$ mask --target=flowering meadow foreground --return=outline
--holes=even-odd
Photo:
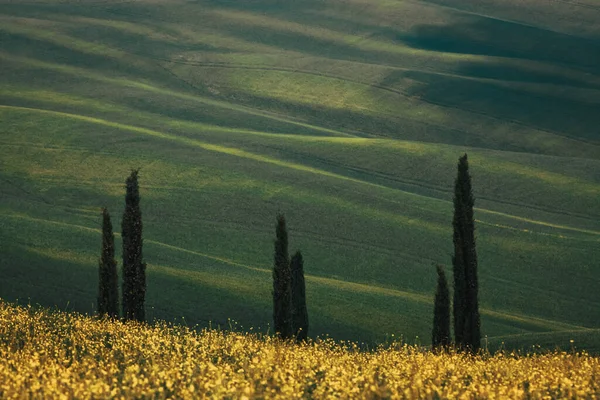
[[[600,359],[581,353],[555,353],[527,356],[508,354],[472,357],[461,354],[436,354],[405,345],[398,345],[369,352],[360,351],[353,345],[336,343],[330,340],[314,341],[301,345],[283,343],[271,337],[210,330],[198,332],[186,327],[161,324],[153,326],[96,319],[79,315],[20,307],[0,302],[0,398],[295,398],[600,398]]]

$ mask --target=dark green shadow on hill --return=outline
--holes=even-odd
[[[0,27],[0,41],[2,44],[2,51],[16,56],[33,58],[44,61],[70,65],[99,71],[112,70],[117,70],[134,75],[140,74],[142,71],[128,63],[119,61],[103,55],[98,55],[86,53],[72,49],[44,40],[33,38],[23,34],[7,32]]]
[[[515,63],[505,64],[490,62],[471,63],[462,61],[456,71],[456,72],[462,75],[479,78],[490,79],[494,79],[502,81],[530,83],[545,84],[576,87],[587,89],[594,88],[599,89],[600,85],[592,83],[582,74],[577,78],[572,78],[562,75],[557,72],[553,73],[540,70],[536,70],[532,67],[526,68]]]
[[[91,25],[70,29],[69,33],[73,36],[92,42],[101,39],[103,44],[136,56],[145,57],[159,61],[163,59],[170,59],[173,54],[178,54],[181,52],[200,52],[204,53],[215,52],[223,53],[223,49],[219,49],[208,44],[179,42],[175,40],[161,40],[156,38],[152,38],[147,35],[121,31],[117,29],[104,26],[99,26]],[[155,30],[160,29],[151,25],[150,29]]]
[[[93,312],[97,287],[98,271],[94,268],[65,260],[54,260],[30,249],[36,246],[35,242],[20,244],[11,243],[3,236],[2,258],[0,262],[0,272],[4,278],[0,282],[0,291],[3,299],[10,301],[17,301],[21,304],[38,304],[48,307],[57,307],[58,309],[88,313]]]
[[[445,52],[464,54],[472,54],[528,60],[542,61],[557,65],[569,66],[582,71],[598,74],[600,62],[600,43],[595,41],[550,31],[539,28],[512,22],[477,16],[461,16],[460,22],[449,25],[419,25],[406,35],[399,35],[390,38],[401,41],[415,48]]]
[[[146,300],[146,311],[148,322],[157,319],[188,324],[189,326],[231,328],[244,331],[267,332],[271,323],[270,274],[249,275],[243,272],[239,274],[215,275],[215,279],[224,281],[217,285],[197,279],[192,280],[165,272],[163,268],[159,268],[149,265],[147,272],[148,290]],[[6,278],[0,282],[0,291],[3,299],[21,304],[39,304],[45,307],[55,307],[61,310],[94,314],[97,290],[97,265],[47,257],[35,251],[35,243],[27,245],[11,244],[3,246],[3,257],[0,263],[0,273]],[[390,318],[373,319],[372,304],[361,295],[350,297],[340,297],[330,291],[308,288],[311,325],[311,337],[330,336],[336,339],[353,340],[374,344],[383,341],[388,334],[383,329],[403,328]],[[358,301],[356,319],[347,320],[344,311]],[[370,325],[361,325],[363,318],[370,318],[374,323]],[[410,327],[407,337],[414,336],[418,329]],[[246,285],[246,289],[241,291],[234,289],[239,284]],[[386,308],[398,305],[392,300]],[[382,318],[383,309],[375,315]],[[121,275],[119,259],[118,271]],[[234,285],[228,289],[229,282]],[[319,304],[326,300],[326,305]]]
[[[77,39],[87,40],[91,43],[101,42],[113,48],[138,56],[168,58],[173,52],[192,51],[206,52],[223,51],[207,44],[197,43],[189,43],[189,39],[182,41],[161,39],[159,33],[166,33],[176,37],[178,33],[160,23],[165,22],[158,18],[151,18],[153,14],[139,14],[140,11],[151,10],[151,7],[144,7],[140,4],[133,7],[116,3],[112,5],[101,6],[100,4],[90,6],[78,4],[62,4],[0,4],[0,14],[14,17],[35,18],[62,23],[66,32]],[[117,24],[110,25],[114,22],[125,22],[135,24],[158,34],[152,37],[145,34],[121,30]],[[79,20],[80,17],[88,18],[86,26],[86,20]],[[96,25],[95,20],[104,22]]]
[[[391,30],[380,32],[380,36],[394,41],[406,43],[414,48],[461,54],[471,54],[512,59],[508,63],[492,59],[484,63],[464,61],[458,63],[456,74],[468,77],[494,79],[500,82],[487,82],[419,71],[393,72],[380,83],[384,86],[393,85],[402,78],[409,78],[421,83],[411,89],[411,95],[417,96],[423,101],[491,116],[509,121],[514,121],[539,129],[565,134],[570,137],[591,141],[599,141],[597,127],[600,122],[596,104],[550,94],[538,94],[522,89],[511,88],[499,83],[521,82],[567,86],[581,88],[596,88],[600,86],[589,83],[588,74],[600,75],[600,42],[593,41],[510,22],[474,16],[461,18],[464,22],[448,25],[420,25],[407,34]],[[550,72],[534,64],[518,66],[519,61],[538,61],[549,67],[568,67],[570,72],[568,77],[557,72]]]
[[[183,317],[187,323],[203,327],[219,325],[226,330],[229,326],[228,318],[237,323],[237,328],[246,331],[250,330],[273,333],[272,326],[271,278],[270,271],[266,273],[249,273],[245,271],[231,271],[214,276],[214,279],[205,274],[200,275],[187,272],[179,276],[178,268],[154,268],[150,265],[148,283],[148,310],[157,318],[171,320]],[[310,337],[329,335],[337,339],[354,340],[362,340],[372,342],[383,339],[385,335],[379,326],[360,325],[357,321],[347,320],[342,312],[350,300],[343,298],[335,298],[326,306],[320,304],[323,297],[332,294],[311,287],[307,292],[311,323]],[[364,301],[365,307],[373,307],[370,303]],[[203,276],[208,279],[203,281]]]
[[[599,105],[558,96],[538,94],[519,89],[504,87],[495,83],[478,81],[417,71],[411,71],[404,75],[419,83],[411,88],[412,95],[418,96],[424,101],[440,105],[464,110],[512,122],[516,122],[533,128],[554,133],[558,135],[599,144],[600,140],[597,129],[600,124],[600,115],[596,112]]]

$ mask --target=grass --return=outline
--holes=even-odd
[[[271,1],[129,2],[108,1],[85,6],[73,1],[24,3],[0,0],[0,177],[2,196],[0,200],[0,297],[87,312],[94,311],[101,206],[108,206],[118,233],[125,179],[131,168],[139,168],[145,233],[145,257],[149,265],[148,315],[164,319],[184,318],[191,323],[225,323],[230,317],[243,326],[266,330],[271,320],[270,279],[274,217],[280,211],[287,215],[292,246],[305,254],[311,334],[378,343],[393,334],[428,344],[435,282],[434,263],[450,264],[452,189],[457,156],[469,152],[476,199],[483,330],[492,344],[501,341],[525,348],[538,341],[551,347],[571,334],[591,349],[597,348],[600,308],[597,296],[600,231],[600,146],[596,108],[600,101],[596,20],[588,18],[595,8],[558,3],[547,9],[534,0],[517,16],[494,1],[476,5],[462,1],[303,2],[284,6]],[[577,28],[563,15],[582,17]]]

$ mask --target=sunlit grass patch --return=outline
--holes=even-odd
[[[362,83],[330,76],[321,76],[314,74],[291,71],[262,71],[239,69],[234,69],[229,74],[228,84],[238,90],[262,97],[286,102],[314,107],[323,107],[327,110],[342,110],[380,116],[387,118],[402,118],[418,120],[426,116],[430,123],[442,124],[446,119],[446,114],[438,107],[421,104],[401,93],[388,91],[367,82]]]
[[[569,191],[582,195],[588,195],[595,196],[600,194],[600,182],[590,182],[577,178],[535,167],[507,161],[501,161],[497,159],[492,162],[487,162],[483,159],[476,157],[474,162],[479,162],[482,170],[491,172],[495,174],[503,174],[515,176],[521,176],[529,180],[535,181],[536,180],[555,188],[563,188]]]
[[[30,247],[28,250],[41,256],[44,257],[59,261],[62,261],[84,265],[96,267],[97,258],[89,254],[84,254],[70,249],[50,248]]]
[[[70,107],[83,107],[94,111],[105,112],[114,112],[131,114],[133,110],[120,106],[116,104],[98,100],[92,97],[84,97],[69,93],[40,89],[35,89],[30,87],[13,85],[9,83],[0,86],[0,97],[28,100],[54,105]]]

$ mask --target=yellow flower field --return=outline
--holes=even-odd
[[[186,327],[161,324],[153,326],[96,319],[79,315],[19,307],[0,302],[0,398],[279,398],[283,399],[304,398],[500,398],[600,398],[600,359],[583,353],[559,353],[525,356],[506,354],[491,356],[469,356],[461,354],[438,355],[406,345],[363,353],[353,345],[336,343],[329,340],[317,341],[302,345],[283,343],[273,338],[211,330],[197,332]]]

